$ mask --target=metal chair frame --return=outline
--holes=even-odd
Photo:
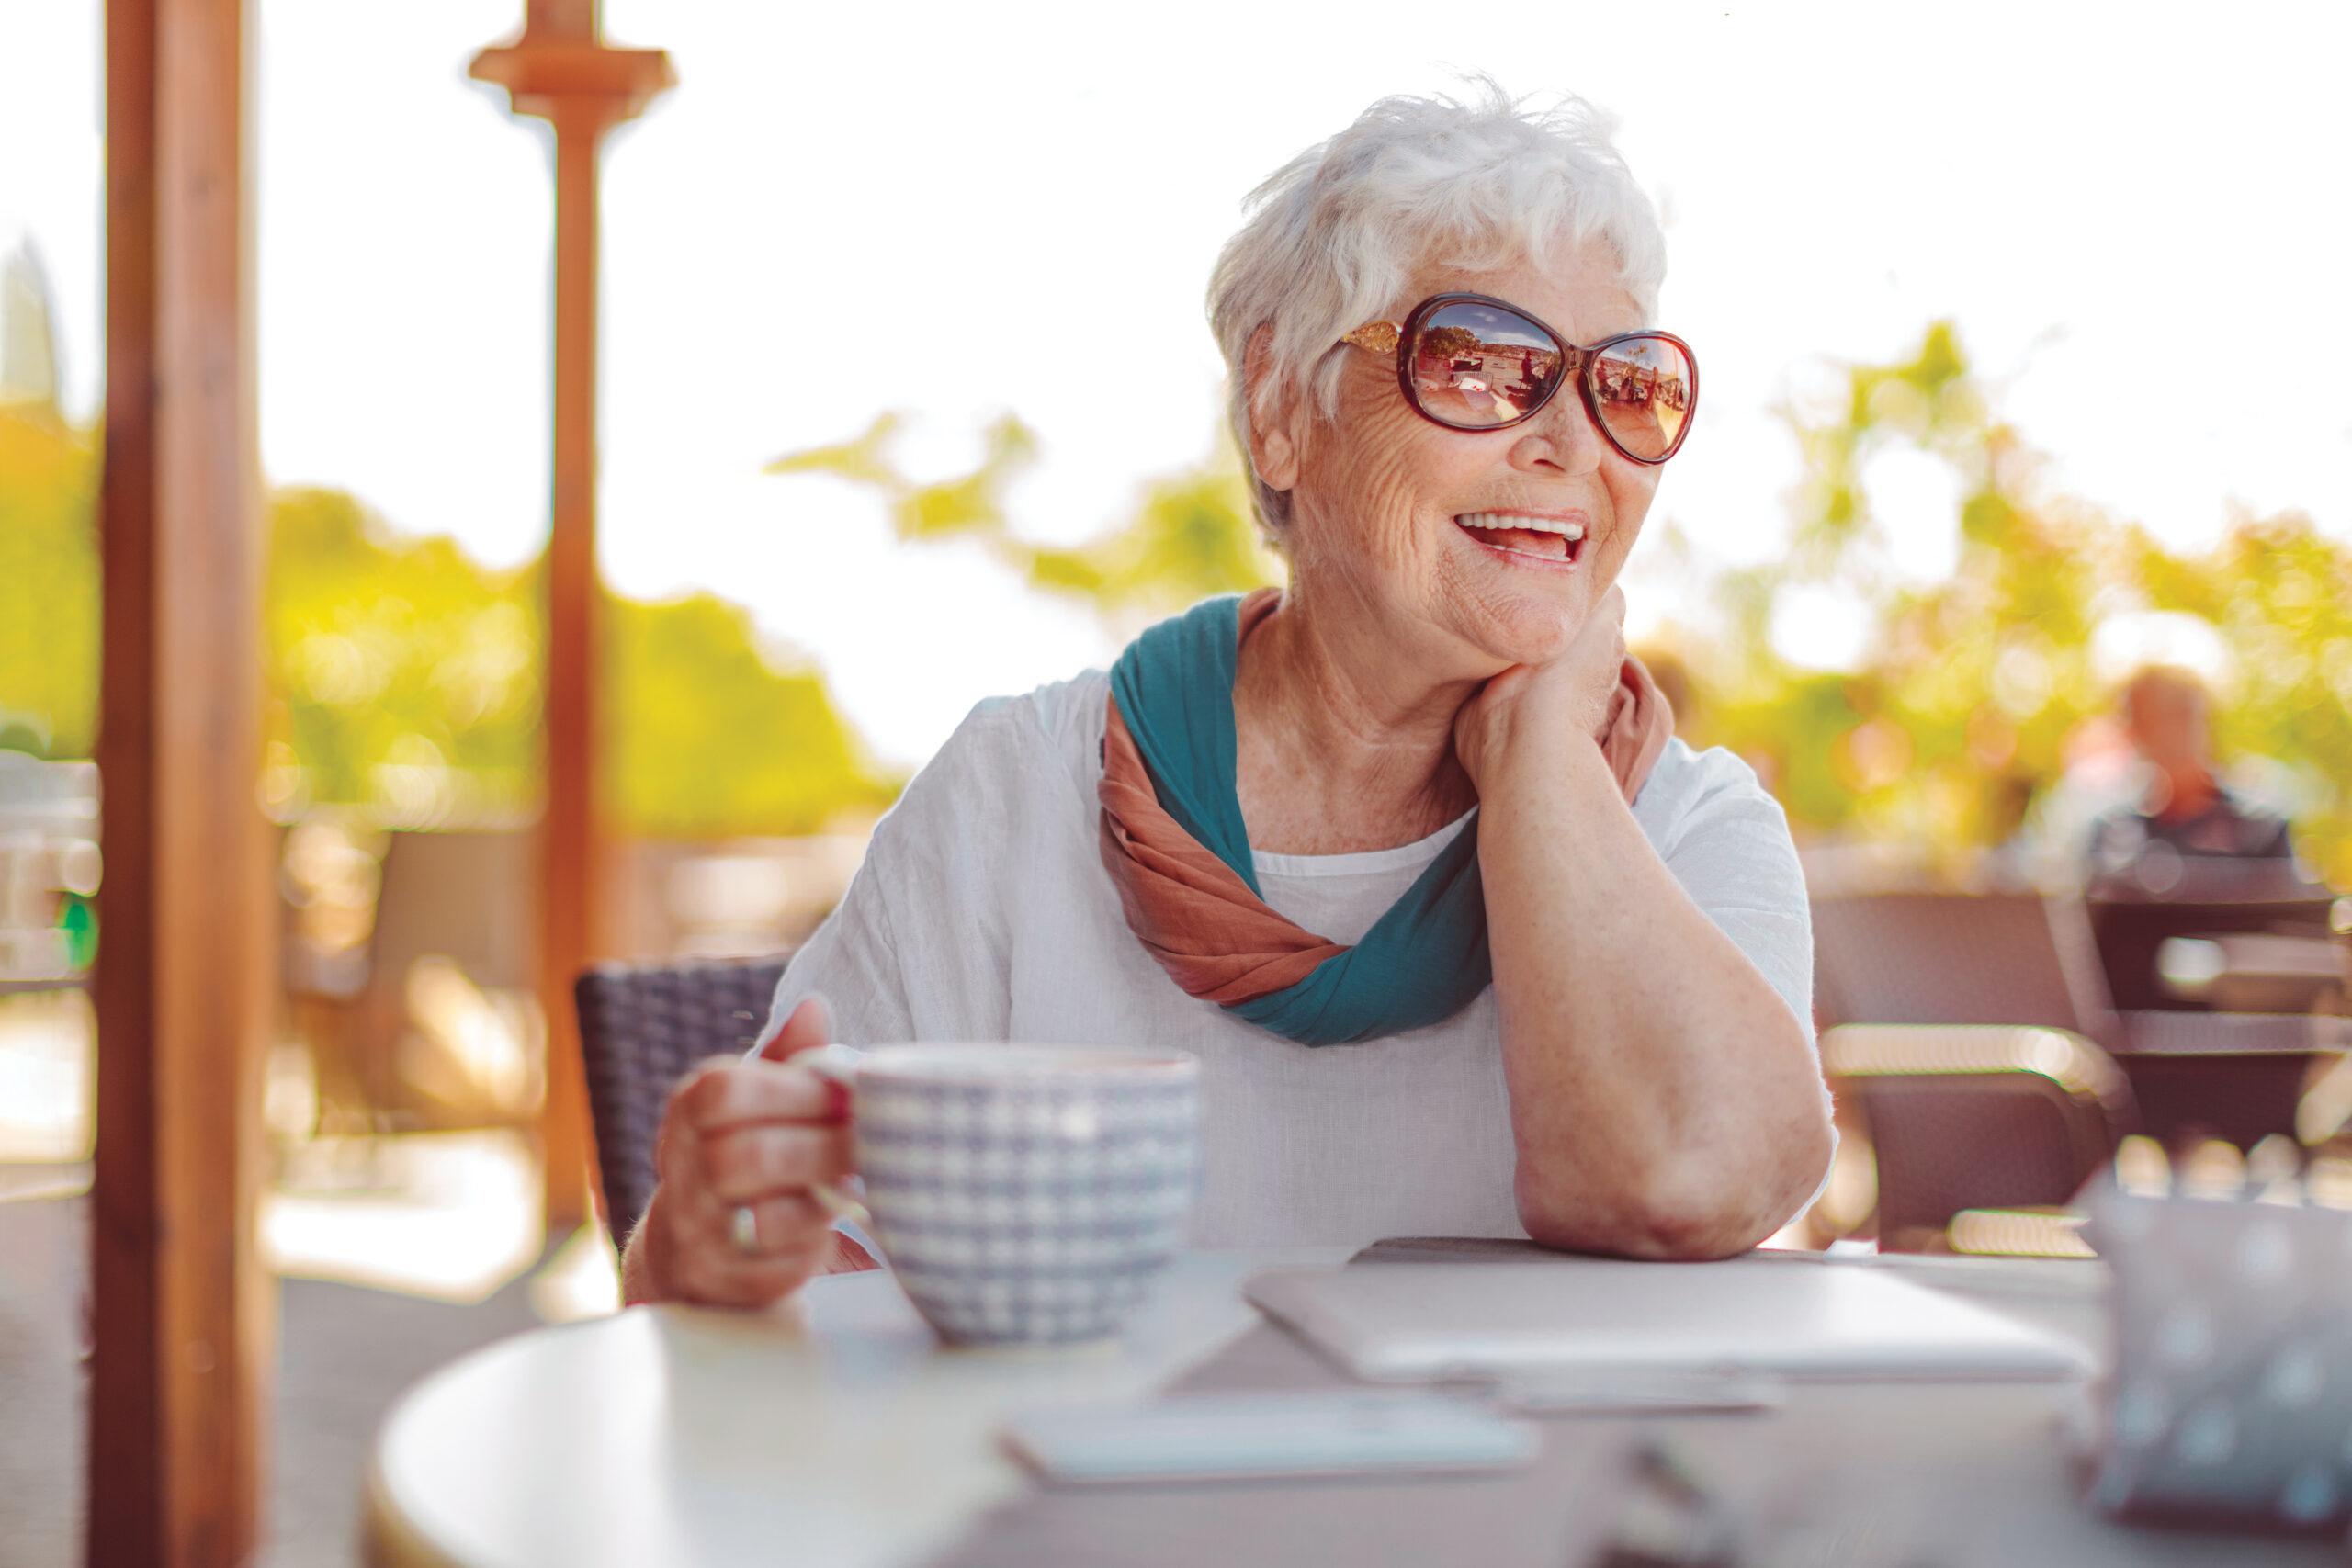
[[[1855,1024],[1832,1029],[1822,1039],[1825,1070],[1869,1123],[1879,1163],[1879,1244],[1888,1250],[1914,1249],[1941,1237],[1953,1216],[1965,1210],[2065,1204],[2105,1165],[2135,1121],[2132,1090],[2120,1068],[2097,1044],[2067,1031],[2030,1027]]]

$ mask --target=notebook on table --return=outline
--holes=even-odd
[[[1546,1261],[1459,1262],[1438,1267],[1373,1267],[1268,1272],[1245,1281],[1246,1298],[1363,1380],[1391,1382],[1504,1377],[1525,1373],[1642,1371],[1755,1374],[1794,1379],[1909,1380],[2068,1380],[2088,1375],[2094,1359],[2079,1344],[1939,1292],[1863,1267],[1791,1267],[1755,1255],[1714,1263],[1652,1263],[1555,1255]]]

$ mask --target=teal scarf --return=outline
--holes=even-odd
[[[1475,817],[1357,944],[1326,958],[1295,984],[1223,1001],[1229,1010],[1272,1032],[1309,1046],[1354,1043],[1431,1025],[1453,1014],[1490,984],[1491,971]],[[1236,786],[1237,750],[1233,700],[1242,601],[1224,596],[1148,629],[1120,656],[1110,675],[1116,720],[1123,718],[1160,807],[1178,828],[1223,863],[1263,907]],[[1115,878],[1149,878],[1111,827],[1107,770],[1105,856]],[[1123,885],[1122,896],[1139,936],[1160,956],[1148,924],[1148,897]]]

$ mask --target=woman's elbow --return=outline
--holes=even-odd
[[[1720,1201],[1691,1201],[1663,1192],[1638,1196],[1607,1204],[1555,1203],[1522,1196],[1518,1205],[1521,1221],[1531,1239],[1541,1246],[1560,1250],[1657,1261],[1702,1261],[1733,1257],[1753,1247],[1778,1228],[1736,1205]]]
[[[1724,1258],[1749,1250],[1774,1235],[1801,1211],[1829,1166],[1835,1139],[1826,1117],[1779,1143],[1763,1169],[1752,1161],[1735,1167],[1710,1161],[1682,1161],[1602,1196],[1549,1181],[1522,1161],[1515,1195],[1521,1222],[1532,1239],[1547,1247],[1656,1260],[1693,1261]]]

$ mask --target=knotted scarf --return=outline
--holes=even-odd
[[[1357,943],[1347,947],[1310,932],[1272,908],[1261,897],[1237,792],[1237,746],[1232,698],[1241,641],[1280,604],[1279,591],[1268,588],[1248,597],[1213,599],[1143,632],[1113,666],[1101,786],[1101,852],[1136,938],[1182,988],[1304,1045],[1351,1043],[1422,1027],[1451,1016],[1491,981],[1475,817]],[[1627,802],[1633,802],[1672,732],[1672,712],[1645,667],[1628,657],[1598,740]]]

